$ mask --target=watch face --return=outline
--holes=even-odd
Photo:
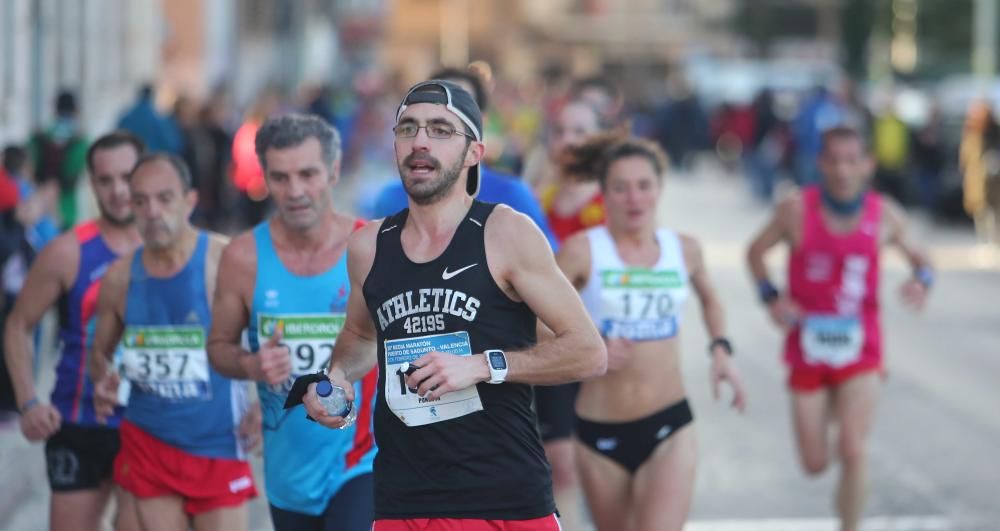
[[[504,354],[499,351],[489,351],[489,362],[491,367],[495,370],[507,370],[507,365]]]

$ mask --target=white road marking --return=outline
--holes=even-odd
[[[785,519],[727,519],[700,521],[693,521],[686,524],[685,531],[838,531],[840,522],[834,518],[787,518]],[[861,531],[950,531],[959,529],[950,518],[939,516],[879,516],[864,519],[861,526]]]

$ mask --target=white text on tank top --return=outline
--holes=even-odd
[[[688,295],[687,273],[679,240],[673,232],[663,229],[657,230],[657,237],[660,247],[660,257],[652,269],[625,265],[619,256],[613,240],[605,227],[599,227],[588,232],[591,245],[592,275],[587,285],[599,290],[598,297],[589,297],[588,309],[603,336],[609,338],[623,338],[635,341],[647,341],[667,339],[677,334],[683,305]]]
[[[392,412],[407,426],[419,426],[454,419],[483,409],[476,386],[448,393],[435,400],[424,399],[408,389],[401,368],[404,363],[411,363],[432,350],[463,357],[473,355],[468,331],[445,332],[445,316],[449,315],[474,324],[481,304],[479,299],[459,290],[440,288],[421,288],[402,292],[389,298],[376,309],[379,328],[383,334],[390,325],[404,318],[403,327],[405,333],[422,335],[384,340],[385,363],[384,374],[386,402]]]

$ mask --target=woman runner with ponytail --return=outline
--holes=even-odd
[[[589,229],[565,241],[556,259],[560,267],[579,291],[587,309],[606,342],[609,356],[607,375],[583,382],[576,404],[577,462],[589,507],[598,530],[681,530],[688,515],[694,483],[697,453],[691,413],[681,375],[679,331],[683,305],[692,287],[700,301],[705,326],[713,339],[709,347],[713,393],[717,399],[721,382],[728,381],[733,390],[733,406],[742,412],[746,401],[741,381],[731,361],[732,349],[725,337],[724,311],[711,285],[697,240],[657,226],[659,204],[667,160],[659,147],[648,141],[604,134],[592,138],[580,146],[568,149],[563,165],[599,182],[607,212],[606,225]]]

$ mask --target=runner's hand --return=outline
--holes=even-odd
[[[900,294],[905,304],[913,309],[917,311],[922,311],[925,305],[928,292],[926,285],[917,279],[913,278],[903,283],[900,289]]]
[[[45,440],[58,431],[61,425],[61,415],[57,409],[50,404],[38,403],[27,410],[21,417],[20,424],[22,433],[30,441],[35,442]]]
[[[346,423],[343,417],[329,415],[323,405],[319,402],[319,398],[316,392],[316,382],[309,385],[306,393],[303,398],[303,403],[308,415],[320,424],[328,428],[337,429],[343,427]],[[342,370],[335,368],[329,372],[328,378],[331,383],[344,389],[346,399],[352,403],[355,399],[354,386],[346,378]]]
[[[262,435],[262,416],[259,402],[253,402],[244,414],[240,422],[238,430],[238,435],[244,451],[249,452],[256,450],[261,447]]]
[[[97,421],[102,424],[106,423],[107,418],[114,415],[114,408],[119,405],[118,400],[118,388],[121,380],[118,372],[109,372],[99,381],[94,384],[94,407]]]
[[[717,347],[713,353],[713,361],[710,374],[711,378],[711,383],[714,401],[718,401],[720,397],[720,388],[723,381],[728,381],[733,393],[732,407],[736,408],[741,413],[745,412],[746,404],[746,393],[740,376],[731,362],[730,355],[721,347]]]
[[[801,318],[803,313],[798,304],[785,295],[781,295],[769,304],[768,307],[772,320],[779,328],[786,331],[792,328]]]
[[[485,355],[459,356],[436,351],[425,354],[411,364],[421,367],[408,376],[406,380],[407,387],[417,389],[418,396],[431,400],[439,398],[444,394],[465,389],[490,379],[490,373]]]
[[[277,327],[275,332],[259,350],[256,357],[259,364],[259,372],[255,375],[256,379],[263,381],[271,385],[283,384],[291,375],[291,361],[288,347],[280,344],[283,336],[283,331],[281,327]]]
[[[632,358],[634,350],[634,342],[624,338],[605,338],[608,355],[607,370],[612,371],[618,370],[624,367]]]

